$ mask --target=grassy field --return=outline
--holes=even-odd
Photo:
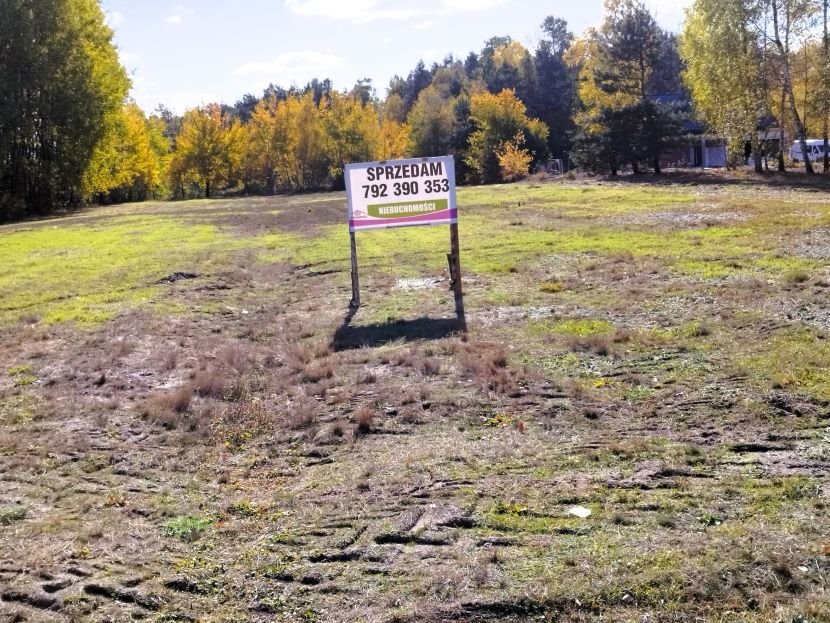
[[[479,622],[494,621],[798,623],[830,621],[830,481],[830,204],[823,189],[740,183],[728,178],[677,179],[672,183],[531,183],[460,190],[462,252],[468,333],[458,331],[446,270],[447,229],[419,228],[358,234],[364,307],[348,319],[349,253],[342,194],[137,205],[93,210],[58,219],[0,228],[0,525],[0,621],[82,621]]]

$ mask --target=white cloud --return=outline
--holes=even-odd
[[[128,64],[137,62],[142,57],[138,54],[119,50],[119,56],[122,64],[126,65]]]
[[[215,93],[195,91],[183,91],[166,95],[164,100],[154,95],[149,95],[148,102],[155,102],[155,104],[149,104],[153,110],[158,103],[162,103],[169,109],[175,113],[180,115],[190,109],[213,103],[221,103],[221,99]],[[146,100],[147,95],[142,94]]]
[[[108,11],[105,15],[105,22],[110,28],[114,29],[124,24],[126,21],[124,14],[118,11]]]
[[[433,28],[436,24],[431,20],[424,20],[413,25],[413,28],[419,30],[425,30]]]
[[[442,9],[446,12],[456,12],[475,11],[486,10],[505,3],[504,0],[441,0]]]
[[[284,0],[284,6],[290,11],[298,15],[309,17],[319,17],[363,23],[379,21],[400,21],[446,15],[457,13],[487,10],[507,2],[507,0],[425,0],[419,4],[403,8],[395,8],[393,0],[353,0],[347,3],[342,0]]]
[[[252,75],[285,79],[300,78],[313,74],[320,74],[342,68],[346,63],[345,59],[332,53],[313,51],[300,51],[283,54],[270,61],[255,62],[247,63],[236,68],[234,73],[238,75]]]
[[[326,17],[339,20],[351,20],[371,13],[377,10],[378,0],[354,0],[347,2],[340,0],[285,0],[284,4],[287,9],[295,14],[307,17]]]
[[[186,16],[190,16],[194,15],[194,10],[180,5],[173,7],[171,14],[165,17],[164,20],[167,23],[177,25],[181,24]]]
[[[429,64],[433,62],[437,62],[441,60],[443,55],[441,51],[436,48],[429,48],[431,49],[424,50],[421,55],[420,58],[424,63]]]

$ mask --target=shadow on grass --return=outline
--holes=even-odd
[[[358,349],[364,347],[375,347],[401,340],[407,342],[443,339],[466,331],[466,322],[462,319],[452,319],[422,318],[361,326],[351,326],[357,310],[351,309],[347,315],[343,323],[336,331],[331,342],[331,348],[335,351]]]

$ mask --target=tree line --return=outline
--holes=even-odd
[[[663,30],[640,0],[606,0],[604,22],[575,38],[565,20],[551,16],[542,23],[534,50],[508,37],[494,37],[462,60],[450,56],[428,67],[421,61],[405,77],[395,76],[381,98],[368,78],[341,92],[328,80],[313,79],[303,88],[271,85],[260,95],[245,94],[235,105],[206,104],[177,116],[162,106],[148,115],[126,97],[131,83],[120,62],[98,0],[0,0],[0,157],[0,220],[44,213],[64,205],[86,201],[111,202],[206,196],[227,192],[264,194],[343,187],[343,166],[349,162],[454,154],[460,179],[473,184],[515,180],[555,158],[584,169],[615,174],[623,168],[660,173],[660,154],[684,142],[689,120],[696,119],[726,141],[732,166],[743,162],[750,142],[758,171],[766,144],[758,127],[777,123],[787,135],[802,142],[814,131],[827,137],[830,100],[827,0],[695,0],[680,36]],[[781,141],[776,155],[780,169],[786,165]]]

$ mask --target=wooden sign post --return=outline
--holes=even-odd
[[[451,250],[448,256],[448,260],[450,276],[450,286],[454,293],[456,314],[459,321],[465,322],[465,311],[463,297],[460,256],[460,248],[458,226],[457,222],[450,225],[450,242]]]
[[[360,307],[360,298],[359,279],[356,240],[356,235],[354,231],[350,231],[351,262],[352,295],[350,303],[351,308],[356,309]]]
[[[448,256],[451,286],[455,296],[456,313],[460,322],[464,323],[464,308],[461,272],[454,160],[452,156],[384,162],[350,164],[346,166],[345,175],[348,202],[351,256],[352,297],[350,307],[358,309],[360,302],[356,231],[414,226],[450,225],[450,252]]]

